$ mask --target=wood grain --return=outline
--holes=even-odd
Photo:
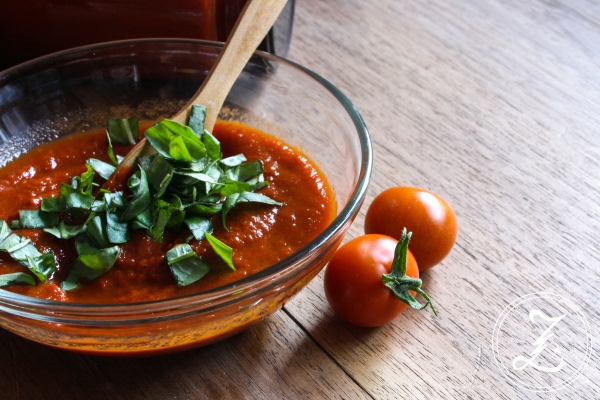
[[[584,374],[570,387],[555,394],[540,395],[512,386],[498,369],[490,346],[495,323],[504,308],[522,294],[544,291],[568,295],[582,307],[596,333],[599,252],[598,239],[600,209],[599,124],[600,30],[597,5],[591,3],[466,1],[378,2],[329,1],[298,9],[295,29],[309,34],[296,36],[290,57],[325,75],[351,98],[364,117],[374,139],[376,158],[369,199],[388,186],[407,185],[427,188],[446,197],[454,206],[459,219],[459,238],[451,255],[439,266],[423,274],[424,286],[441,310],[439,319],[428,313],[408,312],[383,329],[365,330],[343,325],[328,309],[319,279],[286,308],[335,359],[375,398],[395,398],[399,392],[406,398],[456,397],[461,398],[598,398],[598,363],[595,351]],[[351,229],[351,236],[362,234],[362,215]]]
[[[25,340],[5,331],[0,331],[0,380],[3,399],[116,399],[263,399],[304,398],[364,399],[369,397],[284,313],[280,312],[241,334],[211,346],[174,355],[144,358],[109,358],[86,356],[48,348]]]
[[[90,399],[236,398],[513,399],[521,398],[600,399],[598,347],[600,256],[600,4],[590,0],[477,0],[383,0],[371,2],[355,0],[299,0],[296,5],[294,32],[289,58],[323,75],[347,95],[365,118],[374,142],[375,168],[366,204],[380,191],[395,184],[427,188],[443,196],[452,203],[459,218],[459,236],[454,250],[442,264],[422,275],[424,285],[440,312],[439,318],[428,312],[406,312],[391,324],[378,329],[360,329],[343,323],[330,311],[323,293],[321,275],[277,314],[242,334],[209,347],[172,356],[134,360],[86,357],[45,348],[1,331],[0,336],[0,385],[3,399],[85,398]],[[589,321],[594,347],[587,367],[572,385],[555,393],[535,393],[511,384],[496,365],[491,343],[496,321],[508,304],[525,294],[544,291],[563,295],[579,305]],[[504,347],[524,348],[530,338],[505,336]],[[364,209],[350,230],[348,238],[361,235]],[[577,348],[581,335],[567,338]]]

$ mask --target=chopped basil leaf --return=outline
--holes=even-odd
[[[148,207],[152,199],[144,170],[140,170],[129,179],[128,185],[133,192],[135,193],[133,198],[122,214],[121,218],[124,222],[134,218],[138,214]]]
[[[206,149],[207,155],[210,159],[215,160],[221,160],[221,148],[220,143],[209,131],[204,131],[204,135],[202,137],[202,141]]]
[[[20,210],[19,213],[19,226],[22,228],[37,228],[41,229],[54,226],[58,223],[58,213],[52,212],[48,213],[40,210]]]
[[[232,255],[233,251],[231,247],[228,246],[207,232],[205,234],[207,240],[217,255],[228,265],[230,269],[234,271],[236,270],[233,264]]]
[[[238,175],[238,179],[242,181],[247,181],[252,178],[261,175],[264,171],[264,167],[262,161],[256,160],[251,162],[245,163],[240,165],[237,171]]]
[[[60,239],[69,239],[74,237],[86,230],[87,226],[86,224],[83,224],[71,226],[66,225],[63,220],[57,226],[50,228],[45,228],[44,231],[51,234],[56,237]]]
[[[96,173],[98,173],[103,179],[108,180],[113,173],[116,169],[116,167],[110,164],[100,160],[92,158],[89,159],[85,162],[90,165]]]
[[[207,111],[206,107],[202,105],[192,105],[188,122],[188,125],[193,132],[198,136],[201,137],[205,131],[204,128]]]
[[[142,213],[138,214],[132,222],[132,229],[140,229],[147,230],[151,229],[154,223],[151,210],[146,208]]]
[[[170,212],[171,216],[167,225],[168,228],[173,228],[171,227],[179,226],[184,220],[186,212],[185,211],[182,203],[180,198],[176,195],[171,195],[165,200],[169,200],[165,206],[169,212]]]
[[[0,220],[0,243],[4,241],[12,232],[12,231],[8,225],[4,220]]]
[[[119,191],[119,192],[108,193],[104,193],[104,201],[107,208],[112,212],[116,211],[118,209],[125,209],[129,203],[127,201],[123,195],[123,193]]]
[[[93,204],[95,199],[90,195],[74,192],[64,196],[64,211],[68,212],[72,214],[77,218],[81,217],[88,211],[89,211]]]
[[[46,212],[61,212],[65,210],[65,199],[63,195],[58,197],[44,198],[42,200],[40,210]]]
[[[212,268],[202,260],[193,250],[188,244],[183,244],[175,246],[166,253],[166,260],[176,281],[179,286],[186,286],[199,280],[207,274]]]
[[[145,136],[150,143],[163,157],[185,162],[192,162],[200,159],[206,156],[206,150],[204,145],[201,140],[189,127],[170,120],[164,120],[145,131]]]
[[[107,129],[107,152],[110,159],[113,163],[114,165],[118,165],[120,161],[118,159],[115,155],[113,149],[111,137],[109,132]]]
[[[96,279],[106,273],[114,264],[119,256],[120,250],[119,246],[115,246],[106,248],[99,248],[89,241],[86,235],[80,235],[76,240],[76,248],[79,255],[70,269],[67,277],[61,286],[65,290],[71,290],[75,289],[80,278],[89,281]]]
[[[80,176],[72,179],[72,185],[74,189],[76,189],[78,194],[84,195],[91,196],[93,188],[93,183],[94,171],[92,167],[88,164],[86,164],[87,171]]]
[[[110,139],[111,139],[118,143],[127,144],[135,144],[139,139],[138,119],[135,116],[127,119],[117,118],[108,118],[107,123],[107,131]]]
[[[184,220],[185,223],[188,227],[196,240],[200,240],[204,238],[206,233],[212,233],[213,229],[213,225],[210,219],[202,217],[197,216],[195,217],[189,217]]]
[[[243,154],[237,154],[239,155],[232,156],[221,160],[220,162],[223,166],[231,168],[239,165],[248,160],[246,158]]]
[[[53,252],[49,252],[41,254],[36,249],[37,255],[31,255],[26,256],[27,262],[27,267],[43,282],[47,281],[52,274],[56,271],[56,266]],[[32,244],[31,247],[35,248]]]
[[[44,254],[40,253],[30,240],[19,235],[13,233],[4,238],[0,244],[0,250],[9,253],[10,257],[21,265],[28,268],[44,283],[56,269],[53,251]]]
[[[251,189],[251,185],[246,182],[230,180],[218,188],[217,191],[221,196],[226,197],[236,194],[242,193],[247,191]]]
[[[108,235],[106,231],[106,222],[100,215],[96,215],[88,220],[87,225],[86,233],[90,240],[92,240],[99,248],[103,248],[110,247],[111,245]]]
[[[36,285],[35,279],[30,275],[26,273],[22,272],[15,272],[17,273],[12,273],[0,275],[0,287],[12,285],[17,284],[23,284]]]
[[[130,231],[127,222],[121,222],[120,216],[116,213],[106,213],[106,234],[109,242],[113,244],[119,244],[126,243],[130,238]]]
[[[274,200],[267,196],[258,193],[250,192],[244,192],[242,193],[235,193],[227,197],[224,203],[222,211],[222,222],[224,227],[226,227],[226,221],[225,221],[227,213],[236,205],[240,203],[249,202],[253,202],[277,206],[282,206],[285,204]]]
[[[158,154],[153,157],[151,163],[144,169],[147,175],[148,182],[157,193],[153,196],[156,198],[160,198],[165,192],[173,177],[173,168],[164,157]]]
[[[163,208],[156,208],[154,212],[154,220],[153,224],[151,228],[147,230],[147,234],[155,241],[160,243],[162,240],[164,231],[171,217],[171,213],[167,209]]]
[[[191,178],[195,181],[199,181],[206,182],[214,184],[219,183],[214,178],[206,174],[198,172],[177,171],[176,174]]]
[[[223,202],[218,204],[195,204],[187,207],[186,210],[187,213],[202,215],[213,215],[221,212],[223,207]]]

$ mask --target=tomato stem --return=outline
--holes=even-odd
[[[413,232],[408,233],[405,227],[399,241],[395,249],[394,260],[393,260],[390,273],[382,275],[382,281],[384,285],[390,289],[399,300],[407,304],[417,310],[421,310],[430,305],[433,312],[437,316],[437,312],[430,298],[422,289],[422,280],[417,278],[413,278],[406,275],[406,262],[408,250],[408,245]],[[426,300],[426,304],[421,304],[410,292],[411,290],[417,292]]]

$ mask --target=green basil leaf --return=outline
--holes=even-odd
[[[79,194],[84,195],[91,196],[93,190],[93,186],[94,170],[89,164],[85,164],[87,169],[81,176],[77,177],[73,177],[71,185]]]
[[[118,192],[108,193],[104,193],[104,198],[105,208],[109,210],[110,212],[114,212],[119,209],[123,210],[127,207],[129,203],[123,195],[123,192]]]
[[[107,206],[106,201],[102,198],[96,198],[92,204],[91,208],[90,206],[90,211],[93,213],[99,213],[104,212],[107,210]]]
[[[111,269],[118,257],[120,252],[119,246],[115,246],[106,248],[98,248],[88,239],[86,235],[80,235],[76,240],[76,247],[78,256],[74,263],[70,268],[67,277],[60,286],[65,290],[71,290],[75,289],[80,278],[91,281],[101,276]]]
[[[207,111],[206,106],[194,104],[191,108],[190,115],[188,122],[188,125],[193,132],[199,137],[202,137],[205,131],[204,128]]]
[[[219,163],[213,162],[207,166],[203,172],[205,174],[212,178],[213,180],[217,182],[221,181],[224,177],[223,171],[218,164]]]
[[[73,186],[69,185],[71,184],[61,183],[59,193],[60,196],[65,197],[72,193],[74,193],[77,191],[76,190]]]
[[[109,242],[113,244],[119,244],[126,243],[130,239],[131,235],[130,236],[129,226],[127,222],[121,222],[120,216],[116,213],[106,213],[106,231],[107,237]]]
[[[185,139],[181,136],[177,136],[172,139],[169,144],[169,152],[170,156],[176,160],[183,161],[191,162],[193,159],[186,145]]]
[[[171,213],[163,208],[156,208],[154,212],[154,221],[152,226],[148,231],[147,229],[147,234],[155,241],[160,243],[162,241],[164,230],[168,223],[171,217]]]
[[[153,148],[161,155],[166,158],[171,158],[169,151],[169,144],[174,134],[161,123],[157,123],[145,131],[144,135]]]
[[[109,158],[113,163],[115,166],[119,164],[119,159],[115,156],[112,144],[112,142],[110,134],[107,129],[107,153]]]
[[[156,192],[154,196],[156,198],[160,198],[166,191],[173,177],[174,170],[167,160],[158,153],[152,160],[152,161],[145,170],[147,175],[148,182]]]
[[[119,118],[108,118],[107,123],[107,131],[110,139],[118,143],[127,144],[135,144],[139,139],[139,133],[138,120],[135,116],[127,119]]]
[[[77,218],[82,216],[90,210],[93,204],[95,199],[91,196],[86,194],[82,194],[77,192],[72,192],[64,197],[64,207],[65,211],[70,213]]]
[[[130,179],[130,181],[136,182],[130,186],[135,193],[133,198],[125,209],[121,217],[124,222],[134,218],[138,214],[148,207],[152,199],[144,170],[140,170],[134,174],[135,179]]]
[[[56,270],[56,266],[53,252],[49,252],[41,254],[40,255],[38,251],[38,255],[32,256],[27,256],[27,266],[42,282],[46,282],[50,277]]]
[[[19,264],[29,268],[41,281],[45,282],[56,269],[54,258],[54,254],[50,252],[44,254],[40,253],[30,240],[14,233],[5,238],[0,244],[0,251],[5,251]]]
[[[142,229],[147,230],[151,229],[154,224],[154,221],[151,210],[148,208],[142,212],[142,213],[138,214],[132,222],[132,229]]]
[[[238,179],[242,181],[247,181],[255,177],[262,175],[264,171],[264,166],[261,160],[256,160],[251,162],[242,164],[239,166],[239,170]]]
[[[190,181],[191,184],[194,184],[198,181],[206,182],[214,184],[215,184],[219,181],[216,180],[212,177],[206,174],[198,172],[178,171],[175,172],[175,174],[183,176],[193,178],[193,181]]]
[[[217,138],[215,138],[209,131],[204,131],[204,135],[202,137],[202,141],[206,149],[207,156],[213,160],[221,160],[222,155],[221,152],[221,148],[220,143]]]
[[[44,231],[51,234],[60,239],[68,239],[72,238],[85,231],[87,226],[86,224],[75,225],[71,226],[65,225],[64,221],[60,221],[59,225],[51,228],[45,228]]]
[[[251,185],[246,182],[230,180],[224,184],[215,189],[221,196],[226,197],[231,195],[235,193],[241,193],[249,191],[251,189]]]
[[[204,204],[194,204],[186,207],[186,213],[190,214],[207,215],[213,215],[218,213],[222,211],[223,206],[222,202],[218,204],[214,204],[210,205]]]
[[[167,225],[167,228],[171,228],[180,225],[184,221],[185,215],[185,211],[182,203],[180,198],[175,195],[171,195],[164,199],[168,201],[167,208],[171,215],[171,216]]]
[[[0,287],[12,285],[17,284],[27,284],[35,286],[36,282],[34,278],[30,275],[26,273],[22,272],[15,272],[17,273],[12,273],[0,275]]]
[[[26,228],[41,229],[56,226],[58,223],[58,213],[54,212],[49,213],[39,210],[19,210],[19,224],[21,228]]]
[[[210,219],[202,217],[194,216],[196,217],[189,217],[185,218],[184,222],[188,227],[196,240],[200,240],[204,238],[206,232],[212,233],[214,228],[212,223]]]
[[[165,256],[168,264],[171,265],[180,262],[189,258],[195,257],[197,256],[189,244],[180,244],[175,246],[168,251]]]
[[[187,164],[186,166],[180,166],[178,167],[178,171],[202,172],[209,164],[209,160],[207,159],[201,159]]]
[[[167,262],[176,281],[179,286],[186,286],[199,280],[207,274],[211,270],[210,266],[203,261],[193,250],[188,244],[183,244],[175,246],[166,253]]]
[[[65,196],[57,196],[59,197],[44,198],[41,203],[40,210],[46,212],[61,212],[65,211]]]
[[[238,166],[247,161],[246,157],[242,154],[238,154],[238,155],[233,156],[220,160],[221,165],[231,168]]]
[[[16,234],[11,234],[3,240],[0,244],[0,251],[4,251],[10,253],[14,253],[29,245],[33,246],[30,240]],[[25,259],[26,254],[25,253],[23,258],[22,256],[22,260],[26,260]],[[11,254],[14,259],[16,257]],[[37,251],[37,249],[33,248]]]
[[[95,215],[90,218],[87,223],[86,233],[89,239],[93,241],[98,248],[106,248],[111,246],[106,229],[106,220],[100,215]]]
[[[0,220],[0,243],[4,241],[12,232],[12,231],[8,225],[4,220]]]
[[[95,172],[99,174],[104,180],[108,180],[113,173],[116,169],[116,167],[110,164],[100,160],[93,158],[87,159],[86,163],[91,166]]]
[[[209,233],[205,231],[205,236],[207,240],[217,255],[228,265],[230,269],[234,271],[236,270],[233,264],[232,255],[233,251],[231,247],[228,246]]]
[[[180,161],[191,162],[205,157],[206,151],[204,145],[200,139],[189,127],[170,120],[164,120],[146,130],[145,135],[150,144],[165,158],[171,158]],[[175,152],[172,155],[171,151]]]
[[[257,193],[251,192],[245,192],[241,193],[235,193],[227,197],[223,205],[221,213],[222,221],[224,227],[226,228],[226,216],[229,211],[235,206],[240,203],[249,202],[253,202],[277,206],[283,206],[284,203],[276,201],[272,199],[267,196]]]
[[[243,202],[252,202],[265,204],[269,205],[280,206],[284,206],[284,203],[274,200],[269,197],[259,193],[251,192],[244,192],[239,195],[236,200],[236,204]]]

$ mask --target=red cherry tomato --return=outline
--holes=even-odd
[[[372,234],[354,238],[340,247],[326,268],[324,278],[324,287],[327,300],[338,316],[352,324],[368,327],[381,326],[391,321],[410,305],[415,308],[421,309],[430,304],[429,297],[420,289],[421,283],[417,263],[408,249],[408,241],[411,235],[402,236],[401,242],[385,235]],[[414,300],[415,290],[427,299],[428,303],[423,305]],[[402,302],[395,292],[402,297]],[[395,290],[390,289],[389,285],[393,286]],[[389,281],[384,276],[390,277]]]
[[[440,263],[450,252],[455,242],[457,234],[457,221],[455,213],[449,203],[439,196],[426,190],[409,187],[393,187],[382,192],[375,198],[369,207],[365,217],[364,229],[366,234],[375,233],[382,234],[395,238],[399,238],[404,227],[413,233],[409,247],[417,261],[420,271],[426,270]]]

